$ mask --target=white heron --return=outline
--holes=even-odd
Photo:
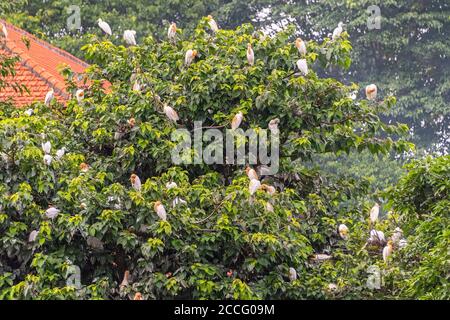
[[[56,151],[56,156],[57,160],[60,160],[65,154],[65,147],[62,148]]]
[[[280,121],[280,119],[276,118],[271,120],[270,121],[268,125],[268,127],[271,131],[275,131],[278,130],[278,125]]]
[[[51,150],[51,148],[52,146],[50,141],[48,141],[46,142],[41,144],[42,150],[43,150],[45,154],[50,154]]]
[[[251,179],[249,185],[249,189],[250,195],[254,195],[257,190],[261,187],[261,184],[259,180],[255,179]]]
[[[81,103],[83,101],[84,97],[84,91],[83,89],[79,89],[77,90],[75,95],[78,102],[79,103]]]
[[[110,36],[112,35],[112,31],[108,23],[102,20],[103,19],[98,19],[98,25],[106,34]]]
[[[160,201],[156,201],[154,205],[154,209],[158,216],[161,220],[166,221],[167,219],[167,214],[165,208]]]
[[[245,170],[247,175],[250,180],[254,179],[259,180],[258,176],[256,172],[252,167],[251,169],[248,165]]]
[[[297,273],[295,269],[291,267],[289,269],[289,277],[290,281],[295,281],[297,278]]]
[[[45,213],[46,217],[50,219],[54,219],[60,212],[60,210],[54,207],[51,207],[47,209]]]
[[[218,25],[217,23],[211,15],[207,15],[208,23],[213,32],[217,32],[219,29]]]
[[[308,73],[308,68],[306,59],[299,59],[296,64],[297,64],[297,67],[304,76],[306,76]]]
[[[0,23],[2,28],[1,27],[3,35],[6,39],[8,36],[8,32],[6,26],[2,23]]]
[[[340,38],[340,36],[343,31],[343,26],[344,26],[343,22],[339,22],[337,27],[334,30],[332,35],[332,39],[334,40],[338,38],[339,36]]]
[[[172,107],[165,105],[163,109],[166,116],[172,121],[176,123],[179,119],[179,117],[177,113]]]
[[[188,66],[191,64],[197,55],[198,54],[197,50],[194,50],[190,49],[186,51],[185,58],[185,65]]]
[[[48,166],[50,166],[53,160],[53,157],[51,155],[45,154],[47,155],[44,155],[43,159],[45,164]]]
[[[38,234],[38,231],[37,230],[33,230],[29,235],[28,242],[33,242],[35,241]]]
[[[168,31],[168,37],[170,41],[175,41],[176,37],[177,28],[176,23],[173,23],[169,26]]]
[[[349,231],[348,227],[344,224],[340,224],[338,228],[339,233],[341,238],[345,240],[349,239],[348,238]]]
[[[175,188],[179,187],[178,186],[176,182],[170,182],[166,183],[166,189],[169,190]]]
[[[389,240],[383,250],[383,259],[386,264],[388,259],[392,254],[393,250],[393,242],[390,240]]]
[[[54,91],[52,87],[47,93],[45,97],[44,103],[46,104],[44,105],[49,105],[53,99],[54,97]]]
[[[252,46],[249,42],[247,46],[247,60],[250,66],[252,66],[254,65],[254,61],[255,57],[254,56],[254,52],[252,48]]]
[[[136,46],[137,43],[136,42],[135,35],[136,37],[136,31],[134,30],[125,30],[123,36],[124,41],[129,45],[134,46]]]
[[[377,86],[374,84],[369,84],[371,85],[366,86],[365,90],[367,99],[370,100],[375,100],[377,96]]]
[[[297,38],[295,42],[295,46],[296,46],[301,56],[306,55],[307,51],[305,42],[300,38]]]
[[[240,111],[233,117],[231,125],[231,129],[233,130],[238,129],[243,119],[243,113]]]
[[[371,208],[369,216],[370,216],[370,222],[371,224],[375,224],[378,220],[379,214],[380,205],[378,203],[374,203],[376,204]]]
[[[140,178],[135,174],[132,174],[130,178],[130,181],[132,186],[136,191],[140,191],[142,186]]]

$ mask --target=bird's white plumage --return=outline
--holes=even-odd
[[[392,254],[393,250],[392,244],[387,243],[389,244],[387,245],[383,248],[383,259],[385,263],[386,263],[389,257]]]
[[[380,207],[378,203],[377,203],[371,208],[370,213],[370,222],[372,223],[376,223],[378,221],[379,213],[379,209]]]
[[[334,30],[332,35],[332,39],[334,40],[339,37],[340,37],[340,36],[343,31],[343,22],[339,22],[337,27]]]
[[[84,97],[84,90],[82,89],[78,89],[76,92],[76,98],[79,104],[80,103],[83,101]]]
[[[306,59],[299,59],[297,62],[297,67],[300,71],[302,74],[306,76],[308,73],[308,68]]]
[[[50,219],[54,219],[60,212],[60,210],[54,207],[51,207],[47,209],[45,213],[46,217]]]
[[[38,234],[38,231],[37,230],[33,230],[29,235],[28,242],[33,242],[35,241]]]
[[[268,127],[271,131],[275,131],[278,130],[278,125],[280,121],[278,118],[274,118],[276,119],[273,119],[269,122]]]
[[[247,175],[250,180],[254,179],[257,180],[259,179],[257,174],[255,170],[251,168],[248,168],[247,173]]]
[[[56,157],[59,161],[65,154],[65,147],[62,148],[56,151]]]
[[[25,113],[25,115],[29,116],[33,115],[34,112],[33,109],[29,108],[31,109],[27,109],[24,113]]]
[[[174,182],[170,182],[166,183],[166,188],[169,190],[173,188],[177,188],[179,186]]]
[[[186,51],[185,58],[185,65],[188,66],[192,63],[196,55],[196,51],[191,49],[190,49]]]
[[[172,121],[176,123],[179,119],[179,117],[177,113],[172,107],[165,105],[164,108],[164,112],[167,117]]]
[[[134,30],[125,30],[123,36],[124,41],[129,45],[134,46],[137,44],[135,39],[136,31]]]
[[[131,183],[133,188],[137,191],[140,191],[141,189],[142,184],[140,179],[137,175],[133,175],[131,179]]]
[[[53,99],[54,97],[54,90],[52,89],[50,89],[47,93],[45,97],[45,100],[44,101],[45,105],[49,105]]]
[[[213,32],[217,32],[219,29],[217,22],[210,16],[208,16],[208,23]]]
[[[297,278],[297,273],[295,269],[291,267],[289,269],[289,277],[290,281],[295,281]]]
[[[168,31],[168,36],[169,40],[174,41],[176,37],[176,25],[177,24],[173,23],[169,26]]]
[[[250,195],[253,195],[261,186],[261,185],[260,181],[256,179],[251,179],[249,185],[249,189]]]
[[[231,126],[231,129],[234,130],[238,128],[242,122],[243,118],[243,114],[242,112],[238,112],[233,118]]]
[[[375,100],[377,96],[377,86],[375,84],[371,84],[367,86],[366,86],[365,90],[366,94],[366,98],[369,100]]]
[[[302,39],[298,38],[295,43],[296,46],[300,55],[306,55],[307,51],[306,46],[306,44]]]
[[[184,199],[177,197],[173,200],[172,204],[172,208],[173,206],[174,208],[179,205],[187,204],[187,203]]]
[[[110,36],[112,35],[112,31],[108,23],[102,20],[103,19],[98,19],[98,25],[102,30],[103,31]]]
[[[52,163],[53,159],[51,155],[45,154],[47,155],[44,155],[43,159],[45,164],[49,166]]]
[[[254,56],[254,52],[251,45],[249,44],[248,43],[247,52],[247,60],[250,66],[253,66],[254,64],[255,57]]]
[[[6,39],[8,36],[8,32],[6,26],[2,23],[1,22],[2,32],[3,35]]]
[[[345,224],[340,224],[338,228],[339,233],[342,239],[347,240],[348,238],[349,229],[348,228]]]
[[[155,210],[158,216],[161,220],[166,221],[167,219],[167,214],[165,208],[162,204],[158,204],[155,208]]]
[[[46,142],[41,144],[42,148],[42,150],[43,150],[45,154],[50,154],[51,150],[51,148],[52,146],[50,141],[48,141]]]
[[[374,242],[380,242],[384,243],[386,241],[385,237],[384,232],[377,230],[372,229],[370,232],[370,236],[369,241]]]

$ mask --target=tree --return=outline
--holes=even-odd
[[[392,286],[396,289],[395,293],[405,297],[420,299],[443,299],[448,300],[450,297],[448,288],[450,281],[450,254],[449,250],[450,240],[450,218],[449,214],[450,196],[450,155],[436,158],[428,157],[422,160],[414,161],[407,166],[408,174],[403,177],[396,186],[386,191],[386,195],[389,200],[389,204],[394,211],[397,218],[397,223],[402,226],[404,233],[408,235],[407,240],[409,244],[405,249],[399,250],[395,265],[391,268],[389,276]]]
[[[140,39],[138,46],[126,47],[106,41],[93,41],[83,49],[93,64],[81,84],[69,70],[64,70],[71,93],[81,86],[86,91],[82,103],[73,98],[64,106],[35,103],[33,115],[29,116],[19,109],[0,117],[0,151],[4,160],[0,165],[0,248],[0,297],[9,299],[112,298],[132,298],[137,291],[147,298],[361,298],[377,294],[362,289],[367,277],[366,269],[373,260],[380,260],[380,253],[370,254],[362,249],[367,232],[366,213],[372,204],[361,200],[368,186],[351,179],[327,177],[320,170],[307,168],[303,163],[320,154],[368,150],[374,153],[403,152],[413,147],[399,137],[408,132],[407,126],[382,123],[378,114],[395,106],[395,97],[374,101],[354,100],[348,96],[358,85],[347,86],[332,78],[320,78],[314,71],[318,67],[348,66],[351,46],[345,33],[337,41],[309,42],[306,58],[310,72],[304,77],[295,68],[299,55],[293,41],[294,29],[289,29],[270,38],[248,25],[212,34],[205,17],[190,37],[179,31],[177,42],[157,41],[151,37]],[[174,146],[171,135],[177,127],[192,130],[194,121],[202,120],[205,127],[229,127],[231,120],[240,111],[244,116],[241,128],[265,129],[271,119],[280,118],[280,173],[264,177],[261,182],[277,187],[274,196],[260,189],[251,197],[243,165],[173,165],[170,156]],[[336,231],[339,223],[347,223],[352,231],[349,241],[342,240]],[[163,113],[163,106],[172,106],[181,119],[176,126]],[[198,55],[189,67],[183,63],[187,49],[197,49]],[[66,283],[80,268],[81,290]],[[252,43],[256,62],[248,66],[246,55],[247,43]],[[159,218],[154,209],[159,200],[165,208],[168,220]],[[135,173],[142,182],[142,188],[132,187],[129,179]],[[329,253],[333,259],[320,262],[317,253]],[[127,270],[131,274],[128,285],[119,286]],[[49,206],[60,211],[54,218],[46,211]],[[296,270],[297,278],[289,281],[290,267]],[[187,203],[172,205],[175,199],[183,199]],[[140,90],[132,90],[136,82],[140,84]],[[178,186],[168,189],[169,182]],[[48,141],[53,147],[43,146]]]

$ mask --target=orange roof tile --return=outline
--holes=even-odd
[[[43,101],[47,92],[52,88],[55,90],[55,96],[58,101],[65,101],[69,96],[65,88],[64,77],[59,74],[58,70],[61,65],[67,65],[76,73],[81,74],[89,65],[68,53],[44,41],[37,38],[29,33],[6,22],[0,19],[0,22],[5,25],[9,36],[6,39],[0,36],[0,54],[11,56],[14,55],[19,56],[21,60],[16,67],[16,75],[7,77],[6,81],[11,82],[15,82],[26,86],[29,91],[22,94],[16,92],[13,88],[9,87],[0,90],[0,101],[5,101],[11,99],[18,106],[23,106],[38,101]],[[29,47],[28,49],[23,40],[24,36],[29,42]]]

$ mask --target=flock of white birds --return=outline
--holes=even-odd
[[[400,228],[396,228],[394,233],[390,239],[386,242],[385,236],[382,231],[371,229],[368,243],[372,243],[377,242],[383,244],[388,243],[384,246],[382,255],[385,263],[387,263],[395,248],[403,248],[407,243],[403,236],[403,232]],[[275,187],[266,184],[262,184],[254,168],[246,167],[246,173],[249,179],[249,191],[251,198],[259,190],[263,190],[270,195],[274,195],[276,191]],[[154,211],[162,221],[167,221],[167,213],[165,208],[161,201],[154,202]],[[42,143],[42,148],[44,152],[44,163],[49,166],[54,159],[51,155],[51,142]],[[380,206],[377,202],[370,211],[369,219],[371,228],[377,223],[379,215]],[[125,30],[123,36],[124,41],[131,46],[136,46],[136,31],[132,30]],[[176,123],[179,119],[177,112],[170,106],[164,105],[163,110],[168,119]],[[365,88],[366,98],[369,100],[375,100],[377,96],[377,85],[371,84]],[[190,49],[186,51],[184,63],[186,67],[190,66],[198,54],[196,50]],[[245,116],[240,110],[233,118],[231,122],[231,129],[234,130],[240,126]],[[298,69],[305,77],[308,73],[308,67],[306,58],[301,58],[295,63]],[[296,38],[295,45],[301,57],[305,56],[307,52],[306,44],[302,39]],[[140,193],[142,184],[140,179],[136,174],[132,174],[130,178],[132,188]],[[344,224],[340,224],[338,228],[338,233],[342,239],[348,240],[350,232],[348,227]],[[104,33],[110,36],[113,34],[110,25],[101,19],[98,19],[98,25]],[[249,65],[253,66],[255,62],[255,55],[251,44],[249,43],[247,47],[247,60]],[[168,29],[168,39],[172,42],[176,40],[177,27],[175,23],[171,23]],[[340,22],[334,30],[332,34],[332,41],[337,39],[342,35],[344,23]],[[49,207],[45,213],[49,219],[53,219],[59,214],[60,210],[54,207]],[[212,16],[207,16],[208,23],[212,31],[215,33],[219,31],[218,25]],[[45,97],[44,104],[49,105],[54,98],[55,94],[53,89],[50,89]],[[278,130],[279,118],[270,120],[268,127],[271,131]],[[84,89],[77,89],[75,96],[78,102],[81,103],[84,97]],[[292,266],[289,270],[289,278],[292,282],[297,279],[297,272]],[[37,238],[38,230],[33,230],[29,236],[29,241],[32,242]],[[1,23],[1,28],[3,37],[8,38],[8,32],[5,25]],[[61,159],[65,153],[65,148],[56,151],[56,158]],[[174,206],[187,203],[182,199],[177,197],[172,204]],[[89,168],[88,164],[83,164],[79,166],[82,172],[86,172]],[[140,86],[137,81],[133,85],[133,91],[140,91]],[[177,187],[175,182],[166,184],[166,188],[169,189]],[[271,203],[267,202],[266,208],[269,212],[273,212],[273,207]],[[24,112],[30,116],[33,112],[32,108]],[[126,282],[127,275],[125,273],[124,280]]]

